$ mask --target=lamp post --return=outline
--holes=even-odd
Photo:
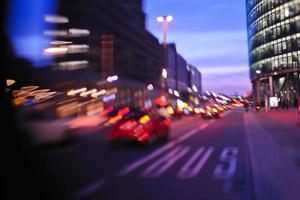
[[[169,15],[165,16],[161,16],[157,17],[157,21],[161,23],[162,23],[163,27],[163,41],[162,58],[162,66],[161,73],[160,82],[161,96],[164,92],[164,89],[167,89],[167,78],[168,76],[166,66],[167,68],[167,35],[168,23],[172,21],[173,19],[173,17]]]
[[[157,17],[157,21],[163,24],[163,47],[166,48],[167,44],[167,35],[168,23],[172,21],[173,19],[173,17],[169,15],[165,16],[161,16]]]

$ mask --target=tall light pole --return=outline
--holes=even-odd
[[[169,15],[165,16],[161,16],[157,17],[157,21],[163,24],[163,47],[166,48],[167,44],[167,35],[168,23],[172,21],[173,19],[173,17]]]
[[[157,17],[157,21],[161,23],[162,23],[163,27],[163,49],[162,54],[163,52],[162,59],[162,64],[163,66],[161,72],[162,72],[160,80],[161,90],[161,94],[163,94],[163,90],[166,89],[167,89],[167,71],[166,67],[167,61],[166,63],[167,57],[167,37],[168,23],[172,21],[173,19],[173,17],[169,15],[165,16],[161,16]]]

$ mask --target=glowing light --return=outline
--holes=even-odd
[[[91,34],[90,33],[90,31],[86,29],[78,29],[73,28],[69,29],[69,32],[71,36],[83,36]]]
[[[39,88],[39,86],[23,86],[25,87],[21,87],[20,91],[21,90],[29,92],[35,90]]]
[[[93,89],[80,93],[81,98],[82,97],[87,97],[87,96],[97,92],[97,89]]]
[[[11,79],[7,79],[6,81],[6,85],[9,86],[13,85],[16,81]]]
[[[196,86],[194,85],[193,84],[192,88],[194,92],[198,92],[198,90]]]
[[[112,75],[114,76],[109,76],[107,79],[108,82],[112,82],[118,80],[118,76],[116,75]]]
[[[170,105],[169,107],[168,105],[167,110],[170,115],[173,115],[174,114],[174,110]]]
[[[164,68],[163,67],[162,73],[162,77],[166,79],[168,75],[167,70]]]
[[[157,21],[161,23],[162,22],[164,21],[164,17],[160,16],[156,18]]]
[[[97,98],[98,97],[106,94],[106,90],[104,89],[102,90],[101,90],[98,92],[92,94],[91,96],[95,98]]]
[[[168,22],[171,22],[173,19],[173,17],[169,15],[165,17]]]
[[[44,50],[44,54],[47,55],[57,55],[66,54],[68,50],[68,48],[56,47],[50,47],[52,48],[47,48]]]
[[[50,36],[67,36],[68,34],[68,32],[67,31],[57,30],[47,30],[43,32],[45,33],[43,34]]]
[[[154,88],[152,84],[149,84],[147,87],[148,90],[152,91]]]
[[[192,89],[189,87],[187,87],[188,92],[191,93],[192,93]]]
[[[53,45],[61,45],[72,44],[72,42],[68,41],[51,41],[50,44]]]
[[[103,101],[104,102],[108,102],[113,100],[116,99],[116,95],[114,94],[106,96],[104,96]]]
[[[184,102],[182,100],[178,99],[177,100],[177,107],[180,109],[184,108]]]
[[[178,91],[176,90],[174,90],[174,95],[178,97],[180,96]]]
[[[83,88],[82,88],[75,90],[71,90],[66,94],[69,96],[73,96],[80,93],[87,91],[87,88],[85,87]]]
[[[168,92],[171,94],[173,94],[173,90],[170,88],[169,87]]]
[[[79,60],[77,61],[69,61],[61,62],[57,65],[59,65],[59,70],[71,70],[82,69],[87,67],[89,63],[87,60]]]
[[[139,119],[139,123],[144,124],[148,123],[150,121],[150,117],[147,115],[145,115]]]
[[[261,74],[261,70],[257,69],[255,72],[258,74]]]
[[[68,53],[78,53],[87,52],[89,48],[89,45],[83,44],[73,44],[69,45],[61,46],[61,48],[66,48],[68,49]]]
[[[69,21],[69,19],[67,17],[55,15],[46,15],[45,17],[45,21],[51,23],[60,23],[58,24],[64,23],[68,23]]]

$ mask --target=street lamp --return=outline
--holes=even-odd
[[[162,73],[162,77],[166,79],[167,79],[168,74],[166,69],[164,68],[163,67]]]
[[[167,25],[169,21],[170,23],[173,19],[173,17],[169,15],[167,16],[161,16],[157,17],[157,21],[163,24],[163,47],[166,48],[167,44]]]
[[[256,72],[256,74],[261,74],[261,70],[258,69],[254,72]]]

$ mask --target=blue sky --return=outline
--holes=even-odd
[[[240,94],[251,91],[251,87],[249,77],[247,48],[247,41],[245,5],[245,0],[190,0],[186,1],[182,0],[144,0],[144,9],[147,15],[147,19],[146,23],[147,29],[162,41],[162,25],[156,21],[156,17],[162,15],[171,15],[175,18],[169,25],[167,41],[176,43],[178,52],[185,57],[188,63],[195,65],[202,72],[203,78],[203,89],[230,94],[237,92]]]

